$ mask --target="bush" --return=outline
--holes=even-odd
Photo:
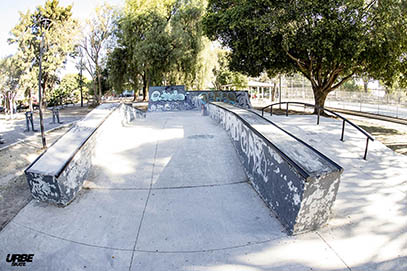
[[[354,79],[351,79],[347,81],[341,86],[341,89],[344,91],[348,91],[352,92],[356,91],[360,91],[362,90],[362,86],[357,85]]]

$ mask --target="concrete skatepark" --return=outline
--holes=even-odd
[[[71,204],[64,208],[32,200],[6,227],[0,234],[0,254],[4,260],[9,253],[34,253],[33,263],[28,263],[25,270],[407,270],[406,157],[393,152],[379,142],[371,144],[367,161],[361,160],[364,139],[354,130],[347,130],[345,143],[338,140],[341,127],[337,120],[322,118],[320,126],[315,126],[314,116],[272,116],[271,120],[299,137],[344,167],[332,215],[326,226],[304,234],[289,236],[282,225],[249,184],[240,160],[227,133],[216,122],[197,111],[178,112],[150,112],[145,118],[126,124],[114,117],[107,119],[108,128],[97,139],[93,166],[83,188]],[[0,264],[0,270],[16,270],[3,260]]]

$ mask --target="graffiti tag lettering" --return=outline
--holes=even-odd
[[[172,92],[161,92],[157,90],[151,94],[151,99],[153,102],[162,101],[184,101],[185,99],[185,95],[181,93],[178,93],[177,90],[176,90]]]

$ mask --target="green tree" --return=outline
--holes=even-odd
[[[217,64],[217,56],[216,43],[211,41],[207,37],[203,37],[202,43],[203,47],[198,56],[196,66],[197,64],[196,71],[196,77],[192,84],[190,89],[197,90],[201,90],[208,89],[213,87],[213,82],[215,81],[215,77],[213,71]]]
[[[361,87],[358,86],[353,78],[343,83],[341,88],[343,89],[341,90],[348,91],[352,91],[350,92],[357,91],[361,91]]]
[[[109,95],[113,94],[112,91],[113,90],[110,82],[108,76],[109,78],[109,72],[107,68],[104,68],[101,74],[101,85],[102,95]]]
[[[228,86],[240,90],[248,88],[248,81],[247,77],[240,73],[235,71],[231,71],[229,68],[228,52],[224,50],[220,49],[217,54],[218,65],[213,68],[213,73],[215,77],[213,84],[216,89],[220,90],[224,86]]]
[[[87,93],[84,93],[85,76],[84,78],[83,73],[83,72],[86,68],[85,69],[84,57],[81,50],[77,50],[79,60],[76,64],[76,67],[78,71],[78,76],[77,78],[79,87],[80,99],[81,107],[83,107],[83,102],[84,98],[88,92],[87,90]]]
[[[106,55],[110,45],[110,39],[112,35],[113,28],[113,22],[115,19],[116,14],[112,6],[105,4],[96,8],[94,17],[86,21],[87,30],[86,27],[83,31],[88,32],[83,38],[80,44],[80,49],[87,60],[84,66],[93,79],[93,81],[97,90],[94,94],[96,98],[96,101],[99,105],[102,94],[102,72],[105,66],[107,57]]]
[[[59,1],[55,0],[47,0],[43,6],[38,6],[34,12],[27,11],[26,13],[20,13],[20,18],[19,22],[11,31],[12,36],[8,42],[12,44],[17,44],[18,48],[16,55],[16,65],[20,66],[24,71],[25,75],[21,82],[21,86],[27,93],[31,97],[31,92],[34,87],[38,87],[38,71],[40,48],[42,49],[42,73],[41,87],[45,96],[47,91],[53,87],[57,79],[57,73],[63,66],[69,53],[73,52],[76,41],[75,38],[77,34],[77,25],[76,21],[72,19],[71,6],[63,7],[59,6]]]
[[[75,37],[77,33],[77,23],[72,19],[71,6],[63,7],[59,6],[59,1],[55,0],[47,0],[43,6],[38,6],[34,12],[20,13],[20,21],[11,32],[12,36],[9,40],[10,44],[18,44],[17,63],[28,63],[22,66],[28,71],[32,70],[34,66],[38,68],[40,51],[40,46],[43,50],[42,57],[42,79],[41,84],[44,95],[48,89],[54,86],[57,73],[64,63],[69,53],[73,52],[75,43]],[[31,73],[31,81],[27,77],[26,88],[30,88],[34,85],[33,80],[39,80],[32,77],[36,73]]]
[[[35,37],[31,27],[32,23],[32,14],[29,10],[25,13],[20,12],[19,24],[14,27],[11,32],[12,36],[8,41],[10,43],[17,44],[18,48],[16,53],[13,58],[16,65],[23,71],[20,82],[20,88],[24,90],[25,96],[29,98],[29,102],[30,110],[33,111],[33,93],[38,87],[38,65],[36,65],[36,54],[39,54],[34,49],[33,41]]]
[[[394,0],[381,1],[377,0],[311,0],[263,1],[209,0],[207,15],[204,20],[205,31],[212,40],[217,39],[225,46],[231,49],[231,68],[255,76],[266,70],[275,74],[300,72],[311,82],[316,106],[323,106],[329,93],[339,87],[354,75],[368,74],[372,78],[381,79],[389,85],[400,75],[402,65],[406,63],[407,30],[406,1]]]
[[[19,88],[23,72],[17,64],[17,60],[14,56],[10,56],[0,60],[0,92],[5,99],[5,106],[12,117],[14,113],[15,103],[15,98],[20,90]]]
[[[77,103],[80,99],[80,79],[78,74],[66,74],[59,83],[58,86],[48,93],[48,98],[47,96],[48,105],[52,106],[65,104],[70,102]],[[86,85],[88,80],[85,78],[83,78],[83,92],[85,96],[88,91]]]
[[[202,48],[202,35],[201,20],[204,10],[204,3],[198,0],[136,1],[127,0],[126,3],[125,12],[118,21],[116,30],[117,46],[111,54],[108,63],[110,78],[114,87],[119,91],[131,86],[134,91],[142,87],[145,100],[147,96],[147,90],[150,85],[173,84],[181,84],[192,85],[196,78],[198,66],[198,56]]]
[[[121,48],[115,48],[109,56],[107,63],[107,67],[109,75],[108,79],[111,85],[115,92],[120,94],[126,89],[130,88],[135,90],[139,87],[138,80],[138,74],[132,74],[128,72],[129,64],[130,59],[127,59],[127,49]]]

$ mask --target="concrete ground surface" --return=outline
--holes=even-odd
[[[355,129],[346,130],[345,142],[340,142],[341,121],[322,118],[320,127],[315,125],[315,116],[273,116],[272,120],[299,136],[345,168],[331,220],[327,226],[317,231],[290,237],[248,183],[232,144],[225,131],[208,117],[200,116],[200,112],[181,112],[176,113],[149,113],[146,119],[137,121],[132,125],[123,127],[119,119],[110,118],[107,124],[112,128],[99,138],[94,166],[83,190],[69,206],[63,208],[32,201],[0,232],[0,270],[238,270],[389,270],[407,270],[407,213],[406,204],[407,158],[392,151],[377,141],[370,144],[367,162],[362,159],[365,140]],[[5,261],[7,253],[34,254],[33,261],[18,269]]]

